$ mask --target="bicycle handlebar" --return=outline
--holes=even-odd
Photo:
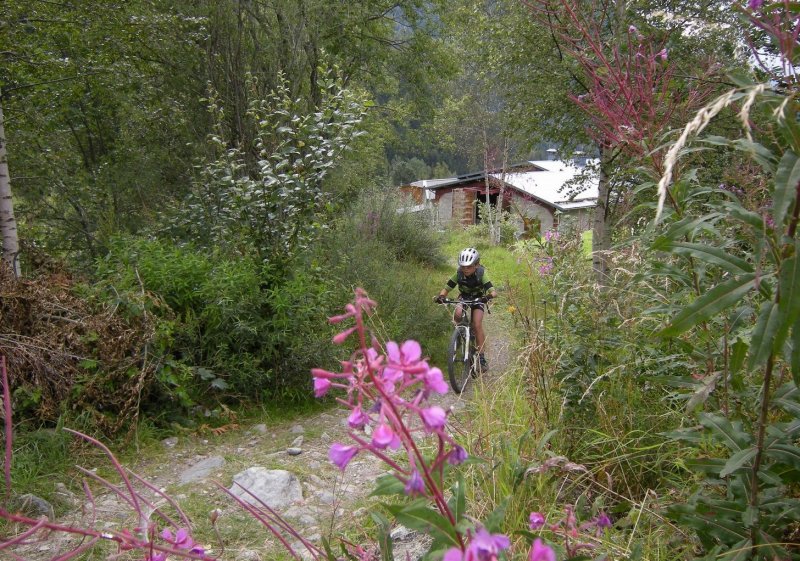
[[[446,298],[437,303],[446,304],[464,304],[468,305],[483,304],[488,304],[489,300],[485,301],[481,299],[472,299],[468,300],[456,299],[455,300]]]

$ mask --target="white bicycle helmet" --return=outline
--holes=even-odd
[[[460,253],[458,262],[460,266],[470,266],[476,264],[479,260],[480,256],[478,251],[474,248],[466,248]]]

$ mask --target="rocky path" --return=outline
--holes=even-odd
[[[368,496],[376,479],[387,471],[382,463],[368,454],[358,454],[343,473],[328,461],[327,450],[334,441],[348,442],[345,409],[334,409],[283,425],[257,424],[233,429],[219,435],[173,437],[163,441],[161,449],[134,462],[133,471],[176,500],[195,524],[194,536],[220,558],[239,561],[263,561],[283,558],[273,537],[219,487],[233,488],[233,481],[246,482],[246,486],[262,484],[271,504],[312,542],[344,533],[357,542],[372,501]],[[487,355],[491,370],[485,376],[494,379],[506,369],[509,359],[509,341],[504,334],[502,314],[492,314],[487,319],[488,344]],[[111,531],[136,526],[130,517],[130,508],[111,492],[101,493],[95,498],[96,514],[100,526]],[[468,409],[475,385],[470,385],[461,396],[449,393],[437,399],[439,405],[452,411],[450,421],[457,432],[468,428],[464,411]],[[425,538],[398,527],[393,533],[396,559],[417,559],[425,548]],[[36,561],[54,558],[70,544],[63,539],[52,536],[46,540],[14,551],[23,559]],[[66,498],[74,503],[73,513],[59,522],[70,523],[80,519],[80,502],[75,496]],[[208,520],[211,512],[217,510],[217,527],[225,547],[221,547]],[[160,506],[166,502],[146,490]]]

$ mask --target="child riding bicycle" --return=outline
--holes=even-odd
[[[480,300],[479,303],[468,305],[472,312],[472,324],[474,328],[481,369],[485,371],[488,367],[483,350],[485,339],[482,323],[485,305],[488,300],[498,296],[483,266],[480,265],[480,256],[476,248],[465,248],[460,254],[458,262],[459,267],[455,274],[447,281],[446,285],[434,299],[438,303],[442,303],[452,289],[459,287],[459,300]],[[458,304],[455,310],[455,320],[457,324],[460,320],[464,305]]]

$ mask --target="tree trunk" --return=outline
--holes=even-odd
[[[2,106],[2,99],[0,96],[0,235],[2,235],[2,261],[7,264],[18,278],[21,273],[18,259],[19,251],[19,244],[16,221],[13,210],[13,202],[7,158],[6,143],[4,128],[4,122]]]
[[[485,188],[485,195],[486,199],[483,210],[484,210],[483,217],[487,222],[487,228],[490,241],[492,241],[494,236],[494,229],[491,205],[489,204],[490,198],[490,177],[489,179],[490,159],[488,137],[485,124],[482,129],[483,139],[484,172]],[[475,204],[479,204],[477,200]]]
[[[497,211],[496,231],[493,239],[494,245],[500,245],[502,241],[502,227],[504,223],[503,204],[504,204],[506,179],[508,160],[508,152],[509,148],[508,143],[508,138],[504,136],[503,155],[502,162],[500,186],[496,205]]]
[[[597,206],[594,211],[592,243],[592,255],[593,269],[596,281],[603,286],[606,282],[608,271],[608,252],[610,248],[609,199],[610,190],[609,179],[607,172],[609,152],[601,147]]]

